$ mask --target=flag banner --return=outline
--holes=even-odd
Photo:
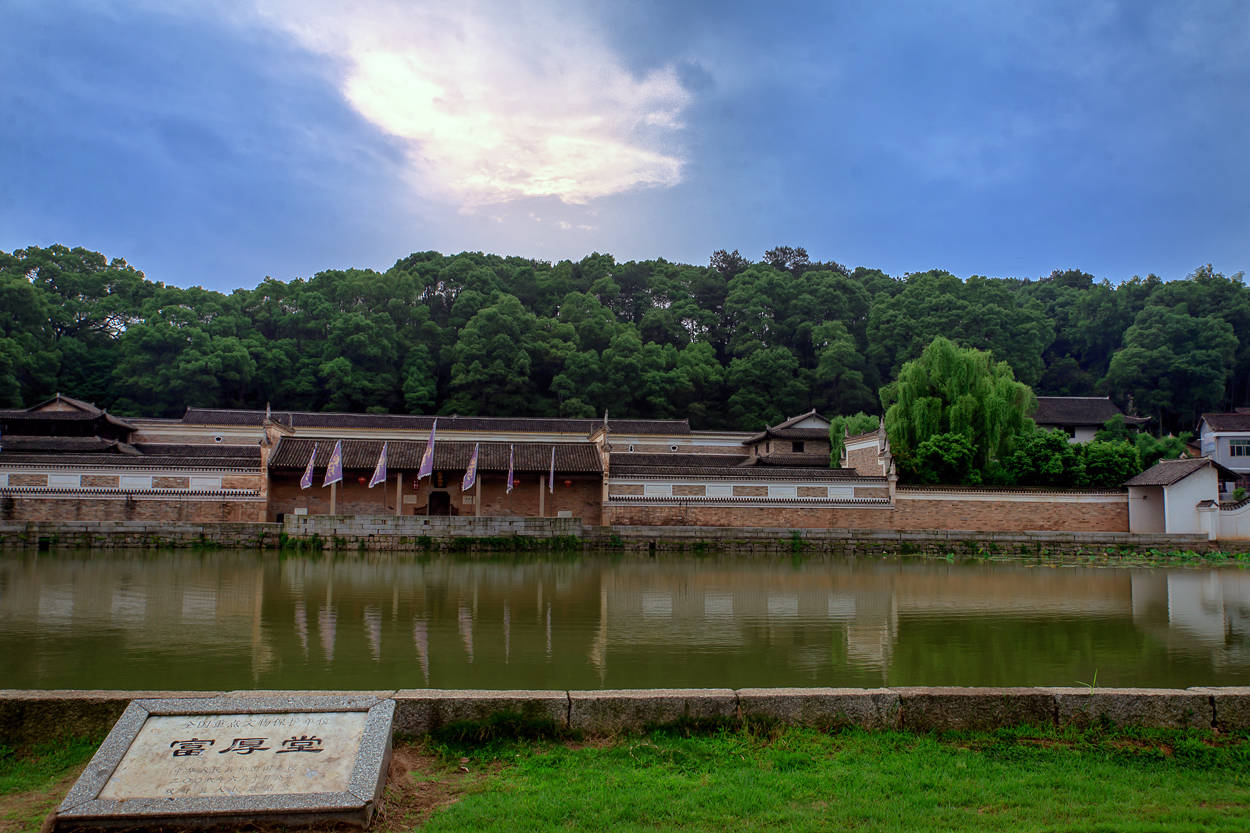
[[[388,443],[384,442],[374,471],[370,481],[367,487],[372,488],[377,485],[385,483],[387,476],[387,451]]]
[[[316,441],[305,470],[299,482],[301,489],[307,489],[312,486],[314,465],[317,452],[318,444]]]
[[[335,446],[327,465],[326,475],[323,483],[323,487],[339,482],[343,480],[342,452],[341,447],[341,440],[337,440]]]
[[[478,458],[479,444],[475,443],[474,450],[462,481],[462,492],[466,492],[473,488],[476,482],[477,476]]]
[[[514,473],[514,446],[510,444],[509,460],[506,489],[506,494],[510,494],[513,489]]]
[[[432,425],[426,448],[421,459],[417,477],[418,480],[431,475],[433,471],[433,466],[435,442],[435,434],[437,426],[437,420],[435,419]]]
[[[549,489],[549,493],[554,493],[554,481],[555,459],[555,446],[553,445],[552,449],[550,466],[548,487]]]

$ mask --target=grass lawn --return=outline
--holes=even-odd
[[[657,732],[602,741],[496,740],[483,743],[429,740],[397,745],[383,808],[373,828],[380,831],[503,831],[596,830],[626,831],[825,830],[884,831],[1143,831],[1250,830],[1250,734],[1213,735],[1208,732],[1007,730],[991,733],[920,734],[852,731],[833,734],[793,729],[767,733],[727,731],[708,733]],[[0,832],[35,831],[92,753],[92,743],[70,743],[17,754],[0,752]]]

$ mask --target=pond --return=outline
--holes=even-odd
[[[1250,684],[1250,570],[1234,568],[1123,568],[909,558],[720,556],[710,557],[513,557],[301,556],[232,552],[107,553],[0,553],[0,688],[178,689],[597,688],[803,686],[875,687],[901,685],[1078,685],[1172,687]]]

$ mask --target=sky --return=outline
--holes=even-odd
[[[820,3],[642,0],[408,2],[386,0],[0,0],[0,114],[0,251],[64,243],[123,258],[155,281],[225,290],[347,267],[385,269],[412,251],[483,251],[555,261],[605,251],[621,261],[659,258],[702,265],[722,247],[755,259],[776,245],[804,246],[812,258],[903,273],[939,268],[958,274],[1034,278],[1075,267],[1114,282],[1149,273],[1178,280],[1207,262],[1226,275],[1250,270],[1250,4],[1240,0],[1011,0],[834,0]]]

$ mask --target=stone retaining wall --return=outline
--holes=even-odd
[[[416,549],[412,539],[421,538],[509,538],[513,537],[550,538],[582,537],[584,529],[580,518],[554,518],[498,516],[480,517],[401,516],[380,514],[376,515],[286,515],[282,527],[289,539],[306,540],[315,535],[327,542],[341,542],[352,547],[363,543],[367,549]]]
[[[0,548],[100,549],[221,547],[234,549],[277,548],[282,525],[269,523],[214,523],[210,524],[130,521],[89,521],[61,522],[0,522]]]
[[[845,727],[918,731],[981,730],[1021,725],[1051,727],[1104,725],[1229,731],[1250,729],[1250,687],[1196,687],[1185,689],[1011,688],[900,688],[882,689],[802,688],[591,690],[507,690],[499,691],[422,689],[349,692],[234,691],[227,692],[0,690],[0,744],[13,746],[49,740],[65,734],[104,735],[132,699],[225,696],[246,697],[348,694],[395,698],[395,732],[422,736],[455,723],[478,723],[503,716],[589,735],[607,735],[674,724],[703,726],[777,723],[827,729]]]
[[[0,522],[0,548],[179,548],[209,546],[240,549],[277,548],[283,539],[328,548],[403,552],[432,549],[459,549],[458,542],[482,551],[512,549],[517,539],[528,539],[530,546],[541,546],[544,539],[589,550],[666,551],[713,549],[768,553],[811,552],[856,555],[900,554],[1006,556],[1064,556],[1149,550],[1172,551],[1250,551],[1250,541],[1211,541],[1203,535],[1055,532],[991,532],[964,530],[796,529],[777,527],[634,526],[586,527],[576,518],[446,517],[380,516],[288,516],[283,523],[156,523],[132,521]]]
[[[1139,550],[1182,551],[1240,551],[1250,549],[1250,542],[1212,541],[1200,534],[1148,534],[1081,532],[998,532],[967,530],[829,529],[796,529],[769,527],[618,526],[591,529],[587,534],[594,540],[607,539],[627,549],[661,550],[718,547],[751,552],[806,551],[860,555],[889,553],[939,555],[950,553],[976,555],[1078,555],[1098,551],[1106,552]]]

